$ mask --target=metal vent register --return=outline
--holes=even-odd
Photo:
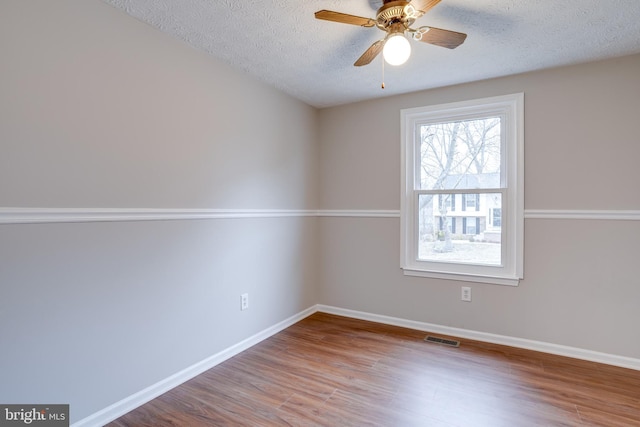
[[[459,341],[441,338],[428,335],[428,336],[423,340],[427,342],[440,344],[452,347],[457,347],[461,346]]]

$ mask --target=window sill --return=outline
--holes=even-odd
[[[406,276],[410,276],[441,279],[448,280],[493,284],[507,286],[518,286],[519,284],[520,278],[516,277],[512,277],[500,276],[501,277],[472,274],[468,274],[452,273],[431,271],[419,270],[404,268],[402,273]]]

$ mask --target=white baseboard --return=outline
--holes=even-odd
[[[224,350],[136,393],[101,410],[75,423],[70,427],[100,427],[112,421],[234,356],[283,330],[310,315],[320,312],[396,326],[485,342],[532,350],[632,369],[640,371],[640,359],[636,359],[554,344],[463,329],[352,310],[326,305],[315,305]]]
[[[219,364],[294,324],[317,311],[316,307],[311,307],[295,315],[246,339],[183,370],[103,409],[71,425],[71,427],[101,427],[140,406]]]
[[[318,304],[315,311],[391,325],[457,337],[531,350],[579,359],[636,370],[640,370],[640,359],[631,358],[561,345],[476,331],[427,323],[380,315]]]

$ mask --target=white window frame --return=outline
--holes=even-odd
[[[406,109],[401,110],[401,157],[402,161],[401,218],[401,267],[405,275],[517,286],[523,277],[524,219],[524,93],[517,93],[508,95],[437,105]],[[419,126],[426,124],[487,117],[492,115],[501,117],[501,182],[499,191],[502,195],[502,265],[494,266],[426,261],[418,259],[418,182],[416,173],[419,169],[420,155],[420,147]],[[442,190],[447,193],[463,193],[467,190]],[[473,190],[479,192],[495,192],[495,189],[486,190]]]

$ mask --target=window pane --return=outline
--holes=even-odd
[[[494,208],[492,212],[492,226],[495,227],[501,227],[501,216],[502,216],[501,212],[501,208]]]
[[[474,199],[477,209],[463,211],[451,209],[452,202],[456,198],[456,194],[422,194],[418,196],[418,224],[419,228],[418,251],[418,259],[423,261],[489,265],[497,266],[502,264],[501,260],[502,248],[502,234],[501,221],[502,197],[501,193],[477,193],[464,195],[466,199]]]
[[[419,185],[420,189],[487,189],[500,187],[501,125],[500,116],[479,119],[431,124],[419,126],[420,138],[420,167]]]
[[[465,207],[468,208],[474,208],[474,210],[477,206],[476,194],[466,194],[465,197]]]

